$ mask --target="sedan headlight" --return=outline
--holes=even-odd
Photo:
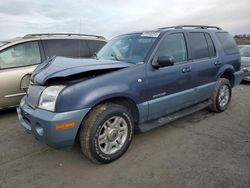
[[[39,105],[38,107],[42,109],[44,109],[50,111],[55,111],[55,107],[56,101],[58,96],[61,91],[65,86],[50,86],[46,88],[42,93],[40,97]]]

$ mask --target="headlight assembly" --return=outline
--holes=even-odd
[[[50,86],[46,88],[42,93],[40,97],[39,106],[38,106],[39,108],[54,112],[55,111],[55,107],[56,101],[58,96],[61,91],[65,86]]]

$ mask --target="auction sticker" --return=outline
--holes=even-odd
[[[161,34],[159,32],[155,32],[151,31],[153,32],[143,32],[141,35],[141,37],[155,37],[155,38],[159,36]]]

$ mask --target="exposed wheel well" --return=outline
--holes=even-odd
[[[232,88],[234,85],[234,76],[232,72],[226,71],[228,72],[224,72],[220,77],[221,78],[225,78],[229,80]]]
[[[114,97],[116,98],[111,98],[103,101],[97,104],[96,106],[102,103],[106,103],[109,102],[122,105],[123,106],[127,107],[128,111],[129,109],[130,111],[134,121],[135,125],[137,125],[139,121],[139,112],[135,102],[132,100],[128,98],[124,97]]]

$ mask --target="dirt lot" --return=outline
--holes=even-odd
[[[73,187],[128,187],[132,188],[161,187],[200,187],[204,188],[209,187],[222,187],[229,188],[231,187],[250,188],[250,85],[244,84],[235,88],[231,104],[228,111],[219,114],[211,113],[206,110],[201,111],[182,119],[178,120],[167,125],[143,134],[138,134],[135,136],[131,146],[124,156],[111,164],[105,165],[96,165],[87,160],[81,153],[79,144],[75,144],[74,148],[69,148],[62,150],[54,150],[41,143],[28,134],[19,126],[16,114],[14,110],[5,111],[0,113],[0,187]]]

